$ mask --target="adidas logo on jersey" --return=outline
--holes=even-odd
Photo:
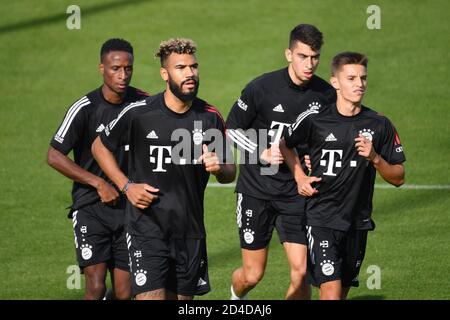
[[[99,133],[103,131],[105,128],[106,127],[102,124],[100,124],[98,128],[97,127],[96,132],[100,132]]]
[[[330,133],[326,138],[325,141],[329,142],[333,141],[337,141],[336,137],[332,134],[334,133]]]
[[[158,137],[154,130],[152,130],[146,137],[146,138],[151,139],[158,139]]]
[[[277,106],[273,108],[273,111],[278,112],[284,112],[284,110],[281,104],[278,104]]]

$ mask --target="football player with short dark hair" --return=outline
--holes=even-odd
[[[93,153],[103,170],[128,198],[127,214],[128,246],[131,263],[133,293],[137,299],[147,300],[162,299],[189,299],[209,292],[208,266],[204,220],[204,193],[210,174],[214,174],[219,183],[233,182],[235,175],[235,165],[226,161],[232,161],[231,150],[225,150],[225,125],[218,110],[206,102],[196,97],[199,85],[198,63],[195,55],[196,45],[190,39],[171,39],[161,43],[157,55],[161,62],[160,75],[166,83],[165,91],[138,103],[130,104],[93,144]],[[125,144],[130,144],[129,171],[127,176],[118,166],[111,153]]]
[[[314,74],[318,66],[323,38],[322,34],[314,25],[301,24],[292,29],[285,55],[289,67],[261,75],[249,83],[233,106],[227,119],[228,135],[241,152],[240,172],[236,187],[237,199],[236,213],[242,254],[242,266],[233,271],[232,278],[231,299],[246,299],[247,293],[260,282],[264,274],[268,256],[268,247],[275,227],[288,257],[291,281],[286,293],[285,299],[310,299],[310,288],[306,284],[306,233],[304,229],[305,219],[304,207],[305,201],[303,197],[297,194],[296,185],[291,173],[284,163],[279,148],[279,140],[284,128],[292,124],[298,115],[312,105],[326,105],[335,99],[335,91],[327,82]],[[303,157],[306,148],[302,147],[298,150]]]
[[[101,87],[83,96],[71,105],[50,144],[47,155],[47,161],[49,165],[73,181],[72,197],[73,201],[69,215],[73,222],[77,259],[86,280],[85,299],[103,299],[106,289],[105,280],[108,267],[110,269],[115,297],[119,299],[129,299],[131,294],[130,279],[124,227],[124,218],[125,198],[120,195],[103,173],[91,154],[91,144],[109,122],[116,118],[127,104],[146,98],[148,94],[129,85],[133,70],[133,49],[129,42],[122,39],[110,39],[101,46],[99,68],[104,80]],[[116,151],[115,156],[122,170],[127,170],[125,147]],[[73,161],[67,156],[71,150],[75,156]]]
[[[298,116],[297,121],[284,132],[284,139],[279,143],[282,153],[293,174],[298,185],[298,192],[307,198],[306,213],[307,218],[308,258],[308,271],[312,284],[320,286],[320,299],[345,299],[351,286],[358,286],[358,274],[364,258],[368,231],[374,229],[375,225],[371,217],[373,196],[376,172],[380,174],[384,180],[397,187],[404,183],[404,155],[402,145],[394,127],[388,118],[362,105],[362,100],[367,87],[367,56],[353,52],[343,52],[333,57],[331,83],[337,92],[337,102],[325,109],[313,106]],[[312,169],[311,177],[305,174],[293,149],[296,145],[308,143]]]

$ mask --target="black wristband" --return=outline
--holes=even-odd
[[[130,180],[128,180],[124,186],[121,191],[121,193],[126,194],[126,192],[127,192],[130,185],[130,184],[134,183]]]

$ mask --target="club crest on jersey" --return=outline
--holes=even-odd
[[[309,104],[308,107],[311,110],[319,110],[321,106],[322,105],[318,102],[313,102]]]
[[[195,145],[199,145],[203,142],[204,132],[203,133],[201,129],[195,129],[192,131],[193,135],[193,142]]]
[[[365,129],[359,130],[359,134],[360,134],[366,138],[367,140],[372,141],[373,141],[373,139],[374,131],[370,130],[371,129],[367,129],[363,128]]]

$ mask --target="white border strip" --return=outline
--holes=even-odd
[[[398,188],[394,186],[386,184],[377,184],[376,183],[375,188],[380,189],[403,189],[424,190],[450,190],[450,185],[423,185],[407,184],[402,186]],[[210,183],[209,182],[208,187],[212,187],[227,188],[235,187],[235,184],[226,184],[214,183]]]

